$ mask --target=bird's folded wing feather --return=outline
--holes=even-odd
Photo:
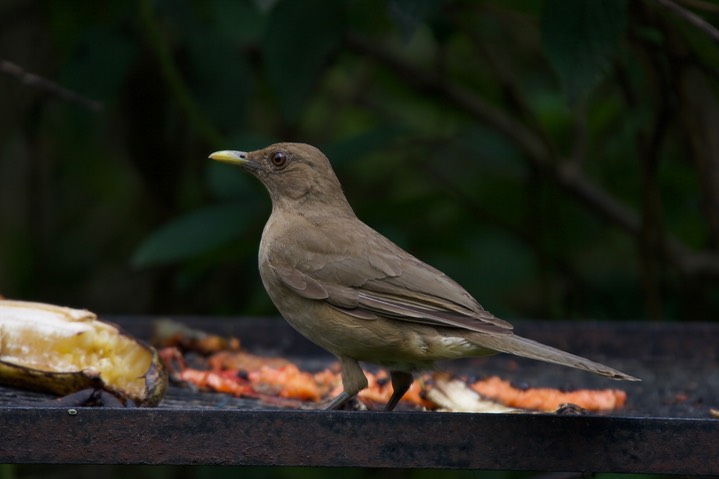
[[[483,309],[462,287],[441,272],[410,255],[375,232],[368,242],[352,254],[346,251],[342,254],[324,252],[318,248],[308,248],[310,259],[290,267],[284,262],[270,265],[279,279],[296,293],[309,299],[322,300],[352,316],[363,319],[372,319],[379,316],[394,319],[445,327],[453,327],[483,332],[510,332],[513,326]]]

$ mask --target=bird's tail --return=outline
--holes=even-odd
[[[639,381],[639,379],[607,366],[587,359],[540,343],[523,337],[512,334],[500,335],[482,334],[469,339],[477,346],[528,358],[575,368],[587,371],[619,380]]]

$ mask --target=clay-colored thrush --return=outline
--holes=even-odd
[[[265,288],[281,314],[299,333],[340,358],[343,392],[326,405],[328,409],[338,408],[368,385],[358,361],[378,364],[390,370],[393,393],[385,409],[392,410],[412,383],[414,371],[432,368],[434,361],[502,352],[581,369],[616,379],[633,380],[637,379],[611,368],[513,334],[511,325],[488,312],[462,287],[444,274],[409,254],[358,219],[344,196],[341,186],[326,156],[316,148],[306,144],[281,143],[253,152],[221,151],[210,154],[211,159],[238,165],[258,178],[268,190],[272,200],[272,212],[264,229],[259,249],[259,270]]]

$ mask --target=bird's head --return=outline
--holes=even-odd
[[[325,209],[332,208],[349,208],[340,184],[326,156],[318,149],[310,145],[298,143],[277,143],[260,150],[249,152],[224,150],[212,153],[209,158],[214,160],[237,165],[256,176],[265,186],[269,192],[275,208],[309,208],[316,207]]]

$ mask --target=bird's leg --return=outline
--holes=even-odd
[[[368,386],[367,378],[356,360],[344,357],[339,360],[341,360],[341,375],[343,387],[343,391],[326,405],[323,409],[330,410],[339,408],[359,392]]]
[[[323,407],[324,410],[333,410],[338,409],[348,401],[352,398],[344,391],[343,391]]]
[[[393,390],[393,393],[385,407],[386,412],[394,409],[398,403],[413,383],[413,375],[410,373],[402,371],[391,371],[390,373]]]

